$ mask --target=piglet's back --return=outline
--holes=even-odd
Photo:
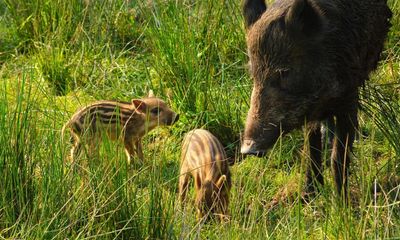
[[[206,130],[200,129],[196,129],[187,133],[184,139],[182,147],[181,164],[185,165],[186,169],[197,172],[201,175],[201,179],[205,179],[214,180],[222,174],[226,174],[229,173],[229,168],[227,159],[226,154],[222,145],[216,137]]]
[[[95,123],[110,124],[119,124],[123,125],[131,118],[134,113],[134,108],[131,103],[127,102],[117,101],[108,101],[105,100],[101,101],[97,101],[79,110],[71,117],[70,124],[73,129],[79,133],[83,130],[94,126],[90,126]]]

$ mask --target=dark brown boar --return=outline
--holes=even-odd
[[[376,68],[390,24],[391,12],[385,0],[278,0],[267,8],[263,0],[244,0],[243,10],[247,35],[247,44],[250,61],[250,72],[254,82],[251,98],[251,103],[247,118],[241,152],[245,154],[263,154],[275,143],[279,136],[298,128],[308,122],[310,133],[309,137],[311,162],[308,166],[306,192],[311,193],[315,191],[313,179],[320,184],[324,184],[321,173],[321,133],[319,129],[321,122],[327,119],[335,119],[335,136],[332,155],[332,167],[338,193],[346,196],[349,157],[358,123],[357,116],[359,89],[369,77],[370,72]]]

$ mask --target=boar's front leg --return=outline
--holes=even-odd
[[[308,197],[314,195],[316,191],[317,184],[323,185],[324,181],[323,182],[322,168],[321,151],[322,147],[321,138],[320,123],[316,123],[311,126],[310,129],[309,141],[310,149],[310,160],[309,164],[307,168],[306,182],[305,195],[305,200],[308,200]]]
[[[357,117],[357,110],[355,110],[349,114],[345,114],[336,116],[336,137],[333,144],[332,157],[331,155],[332,164],[332,168],[337,190],[338,195],[347,202],[347,184],[348,174],[350,162],[350,154],[352,149],[353,143],[355,136],[355,130],[358,124]]]

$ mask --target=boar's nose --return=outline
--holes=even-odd
[[[259,157],[261,157],[265,155],[267,151],[259,149],[256,142],[255,141],[250,139],[247,139],[243,141],[241,148],[241,153],[246,156],[247,155],[253,155]]]

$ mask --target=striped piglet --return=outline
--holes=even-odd
[[[228,215],[229,195],[231,184],[231,178],[226,154],[221,144],[216,137],[206,130],[200,129],[196,129],[187,133],[183,141],[181,159],[181,165],[179,183],[179,193],[182,205],[184,204],[187,193],[190,175],[193,177],[194,181],[196,195],[195,202],[198,218],[208,217],[210,213],[219,215],[221,221]]]
[[[106,136],[113,141],[120,140],[124,143],[125,149],[129,163],[131,163],[131,158],[136,154],[141,161],[143,161],[143,155],[141,139],[149,131],[160,125],[172,125],[178,120],[179,115],[170,109],[165,102],[154,96],[151,90],[149,96],[142,99],[134,99],[130,102],[112,101],[98,101],[91,104],[76,112],[64,126],[62,130],[63,135],[67,127],[72,135],[71,140],[73,146],[71,150],[71,162],[80,154],[83,144],[89,144],[89,152],[93,151],[103,136]]]

